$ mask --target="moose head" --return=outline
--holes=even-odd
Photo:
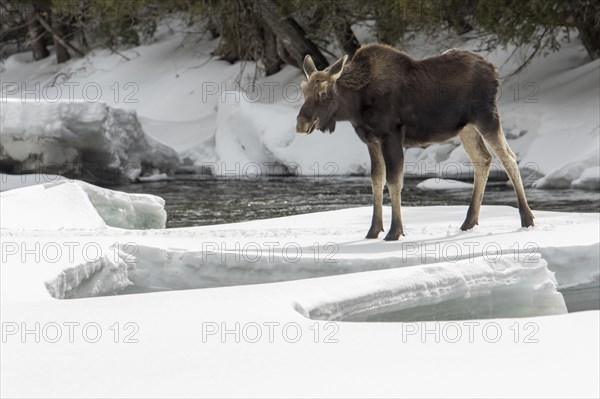
[[[303,64],[303,69],[308,81],[300,83],[304,98],[304,103],[299,112],[296,129],[297,133],[301,133],[310,134],[316,129],[324,131],[334,132],[336,123],[335,116],[339,106],[339,96],[336,84],[338,79],[342,75],[348,57],[345,55],[323,71],[318,71],[310,55],[306,55]]]

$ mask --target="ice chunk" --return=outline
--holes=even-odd
[[[164,229],[166,225],[167,214],[164,208],[165,202],[161,197],[149,194],[134,194],[101,188],[84,182],[77,181],[76,184],[80,185],[87,194],[89,199],[98,213],[108,226],[129,229]]]
[[[141,182],[153,182],[170,180],[170,177],[165,173],[157,173],[147,176],[141,176],[137,179]]]
[[[77,229],[96,230],[105,228],[106,224],[93,205],[84,189],[79,184],[69,183],[65,184],[47,183],[8,191],[0,193],[0,201],[1,225],[2,229],[32,230],[46,230]]]
[[[431,178],[423,181],[418,184],[417,187],[418,188],[425,191],[436,190],[472,190],[473,184],[460,181],[448,179]]]
[[[20,172],[34,171],[48,172],[73,177],[84,177],[88,180],[115,184],[122,181],[135,180],[139,175],[148,173],[156,169],[162,173],[173,173],[179,163],[179,157],[175,151],[145,134],[134,111],[110,107],[103,103],[90,103],[82,101],[62,102],[31,102],[8,100],[2,104],[0,115],[0,136],[2,140],[0,147],[0,156],[6,164],[12,164],[14,169]]]
[[[571,187],[579,189],[596,190],[600,189],[600,166],[594,166],[588,168],[584,170],[580,177],[572,182]]]
[[[1,225],[2,229],[34,230],[52,230],[81,229],[92,230],[103,229],[109,226],[130,229],[164,228],[166,224],[166,215],[163,198],[147,194],[131,194],[102,188],[80,181],[61,180],[54,183],[48,183],[7,191],[0,194],[1,198],[0,204],[2,216]]]
[[[483,257],[452,263],[445,263],[353,274],[324,279],[320,285],[327,285],[327,289],[314,289],[297,302],[296,308],[307,317],[323,320],[376,321],[448,320],[481,318],[516,317],[567,313],[562,295],[557,292],[554,274],[548,270],[546,262],[538,256],[530,257],[520,259],[504,258],[497,262],[491,262]]]
[[[568,188],[572,186],[576,188],[586,188],[582,186],[588,184],[592,185],[599,180],[593,176],[599,166],[600,160],[597,148],[573,161],[554,170],[550,173],[536,182],[535,187],[541,189]],[[584,172],[586,172],[587,176],[583,176]],[[578,183],[574,184],[575,180]]]
[[[132,283],[127,277],[127,272],[129,265],[122,259],[112,260],[110,255],[105,254],[97,259],[80,264],[67,268],[55,278],[45,282],[46,287],[52,297],[59,299],[84,298],[117,293],[118,292]]]

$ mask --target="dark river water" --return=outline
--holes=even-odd
[[[268,177],[255,181],[240,179],[225,179],[199,175],[178,175],[177,180],[129,185],[115,188],[127,192],[148,193],[160,196],[166,200],[166,210],[168,214],[167,227],[184,227],[228,223],[363,206],[372,205],[370,177],[346,177],[326,178],[304,177]],[[537,190],[529,187],[526,191],[531,208],[535,210],[544,210],[574,212],[600,212],[600,192],[573,190]],[[402,204],[408,206],[443,205],[469,205],[471,190],[433,191],[424,192],[416,187],[420,180],[406,179],[402,195]],[[484,197],[484,204],[516,206],[516,196],[512,188],[503,182],[489,182]],[[389,205],[389,197],[385,194],[384,201]]]

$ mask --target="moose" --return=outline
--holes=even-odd
[[[517,196],[522,227],[534,226],[534,217],[529,207],[514,153],[506,141],[499,118],[496,101],[499,84],[498,73],[494,65],[478,54],[452,48],[441,55],[421,60],[415,60],[405,53],[388,45],[372,44],[359,48],[349,63],[347,54],[322,71],[318,71],[310,55],[305,56],[303,67],[307,80],[301,83],[304,102],[297,117],[296,133],[311,134],[315,129],[332,133],[338,121],[349,121],[359,137],[367,146],[370,157],[373,198],[373,217],[366,238],[376,238],[383,229],[382,209],[384,181],[387,185],[392,205],[392,222],[385,240],[397,240],[404,234],[400,208],[403,178],[404,148],[427,145],[448,140],[458,135],[473,165],[474,183],[470,205],[461,230],[466,231],[478,224],[481,204],[493,158],[488,147],[494,152],[510,178]]]

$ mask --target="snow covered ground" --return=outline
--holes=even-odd
[[[274,76],[262,77],[252,63],[231,65],[210,57],[219,41],[188,37],[179,22],[160,24],[155,41],[121,52],[128,58],[102,50],[58,66],[52,57],[34,63],[27,52],[10,56],[2,65],[2,102],[6,98],[46,101],[81,99],[91,102],[102,101],[111,107],[135,110],[146,133],[177,151],[184,164],[209,167],[216,174],[291,173],[322,176],[369,173],[368,152],[347,123],[340,123],[334,134],[302,136],[294,134],[295,118],[302,101],[298,88],[303,76],[297,69],[288,66]],[[525,180],[532,182],[542,177],[537,188],[570,187],[595,190],[600,188],[597,176],[600,149],[599,126],[600,91],[599,61],[590,62],[582,46],[574,38],[557,52],[544,57],[538,55],[524,72],[515,77],[503,80],[499,102],[505,132],[519,160]],[[407,150],[405,174],[415,176],[469,179],[472,172],[469,160],[458,140],[423,148]],[[478,40],[418,37],[406,50],[417,59],[440,54],[450,46],[478,50]],[[501,77],[510,74],[520,63],[519,51],[511,58],[514,48],[480,52],[499,66]],[[367,29],[356,30],[362,43],[374,40]],[[499,163],[495,162],[492,177],[503,177]]]
[[[432,207],[404,208],[405,236],[399,243],[363,239],[371,217],[367,207],[232,224],[165,230],[163,203],[155,196],[120,193],[76,181],[62,181],[1,192],[1,241],[2,395],[13,396],[176,396],[294,395],[379,396],[483,395],[501,374],[512,384],[500,384],[494,395],[591,396],[598,395],[598,354],[599,311],[566,314],[565,300],[556,288],[599,285],[600,215],[536,211],[536,228],[521,229],[516,208],[484,205],[479,227],[466,233],[458,230],[467,207]],[[88,359],[84,368],[72,366]],[[90,298],[118,293],[127,295]]]

